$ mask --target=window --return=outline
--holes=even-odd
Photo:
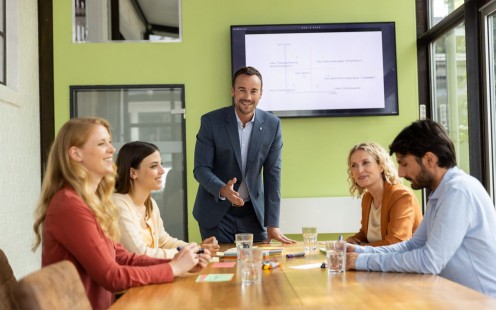
[[[73,6],[73,42],[93,42],[126,41],[171,42],[181,42],[181,18],[180,14],[181,0],[175,0],[72,0]]]
[[[0,0],[0,84],[6,84],[6,28],[6,0]]]
[[[432,27],[455,10],[463,4],[464,0],[430,0],[430,19],[429,17],[430,23],[430,27]]]
[[[494,145],[496,142],[496,40],[496,1],[481,10],[482,16],[481,20],[482,24],[483,39],[484,45],[482,51],[484,54],[484,64],[483,68],[484,72],[484,99],[486,113],[487,117],[485,121],[488,125],[487,133],[488,145]],[[490,146],[486,151],[489,172],[488,183],[489,191],[495,202],[496,200],[496,152]]]
[[[448,132],[455,146],[458,166],[469,174],[470,169],[469,160],[468,121],[467,98],[467,85],[466,81],[467,77],[465,45],[465,28],[463,23],[444,34],[433,42],[431,46],[431,53],[430,57],[431,61],[432,86],[432,111],[433,119],[443,125]]]
[[[419,74],[418,79],[420,104],[419,111],[425,110],[426,117],[441,122],[447,129],[455,145],[458,166],[479,180],[495,200],[494,180],[496,158],[492,149],[495,142],[496,113],[494,73],[495,69],[494,37],[496,33],[493,18],[495,9],[487,10],[490,6],[495,6],[496,0],[475,0],[471,1],[455,0],[416,0],[418,38],[417,42]]]
[[[19,35],[18,31],[19,27],[18,4],[18,0],[0,0],[0,25],[0,85],[4,85],[8,88],[3,88],[1,94],[0,100],[16,104],[18,100],[16,92],[19,88],[19,71],[20,67],[19,44]]]

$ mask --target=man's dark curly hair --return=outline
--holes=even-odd
[[[426,152],[431,152],[438,157],[438,166],[444,168],[450,168],[456,166],[456,155],[454,146],[446,131],[442,125],[432,120],[418,120],[402,130],[397,136],[389,147],[391,156],[394,153],[404,155],[414,155],[419,162]]]

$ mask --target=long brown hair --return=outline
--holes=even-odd
[[[117,220],[119,215],[119,210],[113,203],[111,197],[114,188],[115,178],[115,165],[114,172],[102,178],[95,193],[91,188],[89,181],[88,172],[84,166],[70,158],[68,151],[72,146],[81,147],[85,144],[95,126],[104,126],[110,134],[110,125],[106,120],[99,118],[73,118],[64,124],[57,135],[49,153],[46,171],[42,185],[40,197],[36,210],[33,228],[35,233],[35,241],[32,250],[35,251],[42,241],[42,230],[48,207],[50,202],[53,197],[61,188],[67,184],[71,186],[93,212],[101,228],[107,237],[117,242],[120,237]]]
[[[142,161],[147,157],[160,149],[155,144],[139,141],[133,141],[135,142],[130,142],[123,145],[118,154],[116,162],[117,166],[117,175],[115,187],[115,192],[122,194],[133,194],[133,180],[130,176],[131,168],[138,169]],[[147,219],[151,216],[153,208],[150,194],[145,201],[146,213]]]

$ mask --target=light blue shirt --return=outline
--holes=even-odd
[[[255,113],[250,121],[246,123],[244,127],[242,122],[236,113],[235,113],[237,121],[239,138],[241,151],[242,167],[241,171],[243,179],[238,190],[240,196],[245,202],[250,200],[250,198],[248,190],[245,179],[247,155],[253,127],[255,115]]]
[[[448,170],[437,188],[429,197],[427,209],[422,222],[410,240],[388,246],[379,247],[357,246],[355,251],[361,253],[356,260],[356,269],[360,270],[422,273],[427,274],[436,274],[448,279],[486,294],[496,297],[496,215],[494,206],[488,194],[478,180],[455,167]]]

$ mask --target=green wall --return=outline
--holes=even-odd
[[[182,25],[183,41],[179,43],[94,43],[72,44],[71,0],[54,0],[55,122],[58,129],[69,117],[69,85],[151,84],[185,84],[187,162],[188,168],[187,181],[190,241],[200,241],[198,226],[191,213],[198,185],[192,173],[195,136],[199,128],[201,115],[211,110],[231,104],[230,95],[230,41],[229,26],[237,24],[260,24],[366,22],[395,21],[396,33],[400,116],[290,119],[283,119],[283,175],[281,192],[283,197],[308,197],[349,196],[345,161],[348,151],[354,144],[365,141],[375,141],[387,147],[399,130],[418,117],[415,6],[415,0],[358,0],[348,1],[326,0],[253,0],[249,1],[229,0],[204,1],[200,0],[182,0]]]

